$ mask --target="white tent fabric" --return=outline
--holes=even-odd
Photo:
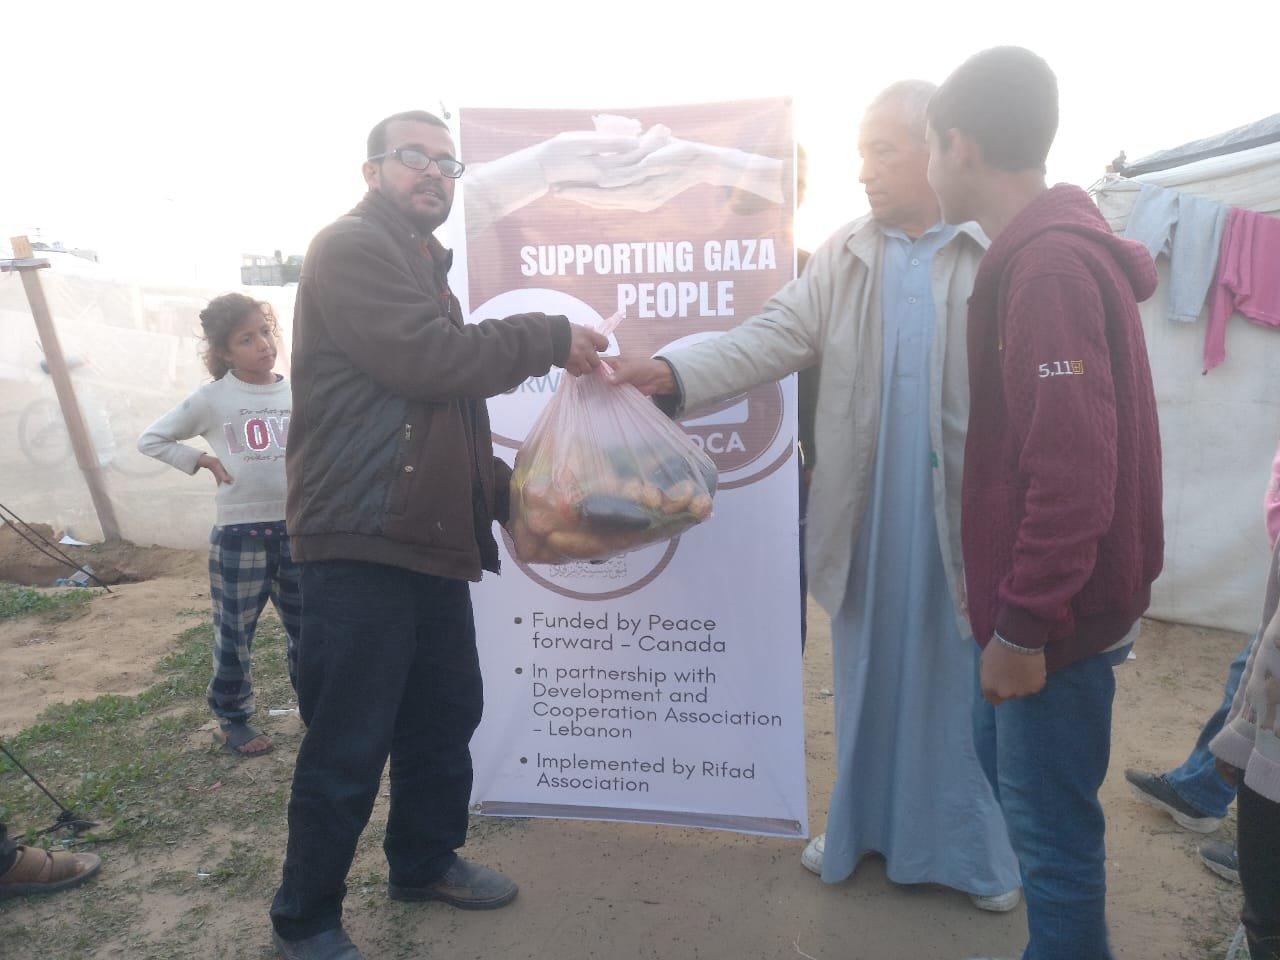
[[[1154,588],[1151,617],[1244,632],[1258,629],[1269,554],[1263,521],[1262,500],[1280,433],[1280,331],[1262,328],[1237,315],[1229,321],[1226,362],[1206,375],[1201,374],[1204,320],[1190,325],[1168,320],[1168,259],[1160,257],[1161,287],[1141,309],[1160,413],[1163,450],[1166,546],[1164,573]],[[1280,214],[1280,142],[1129,179],[1111,177],[1095,189],[1099,208],[1117,232],[1123,231],[1142,181],[1265,213]]]
[[[211,298],[225,291],[134,283],[102,266],[65,253],[40,252],[51,265],[38,273],[65,355],[81,362],[71,375],[123,536],[138,543],[197,549],[206,544],[214,518],[214,483],[205,472],[193,478],[136,452],[138,433],[209,378],[199,356],[199,312]],[[102,532],[74,456],[50,378],[41,369],[42,356],[34,322],[17,273],[0,274],[0,437],[0,501],[30,522],[45,522],[82,540],[99,540]],[[241,291],[272,304],[289,345],[295,287],[251,287]],[[287,371],[287,348],[277,368]]]
[[[1260,505],[1280,430],[1280,331],[1262,329],[1238,316],[1229,323],[1226,362],[1207,376],[1200,375],[1204,325],[1169,322],[1164,284],[1142,311],[1160,410],[1164,456],[1166,540],[1165,572],[1156,586],[1151,614],[1157,618],[1248,632],[1258,627],[1268,552]],[[40,272],[66,351],[87,358],[90,365],[76,377],[89,424],[100,450],[125,536],[143,543],[199,548],[213,520],[213,489],[208,477],[191,478],[141,458],[132,448],[138,431],[206,378],[197,358],[198,311],[216,291],[134,284],[71,256],[50,254],[54,269]],[[60,428],[51,383],[40,371],[34,327],[17,276],[0,276],[0,428],[10,440],[0,446],[0,499],[29,519],[50,522],[88,540],[100,535],[84,484]],[[1142,181],[1260,211],[1280,214],[1280,142],[1132,178],[1110,178],[1095,190],[1099,207],[1115,229],[1122,232]],[[289,333],[293,289],[253,288],[251,294],[270,299]],[[1161,276],[1167,280],[1168,260],[1160,258]]]
[[[1171,169],[1145,174],[1132,179],[1113,178],[1103,182],[1098,194],[1098,201],[1103,213],[1114,226],[1119,222],[1121,230],[1141,184],[1145,182],[1193,195],[1212,199],[1225,204],[1272,214],[1280,213],[1280,141],[1240,152],[1211,158]]]

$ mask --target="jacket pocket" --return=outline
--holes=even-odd
[[[414,485],[416,470],[415,439],[414,434],[422,428],[407,420],[403,425],[398,437],[396,453],[393,459],[393,470],[389,485],[387,511],[391,516],[403,516],[410,501]]]

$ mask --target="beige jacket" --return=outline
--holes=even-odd
[[[662,355],[673,367],[683,391],[682,411],[691,411],[820,362],[820,384],[815,427],[820,451],[810,494],[807,530],[807,561],[810,592],[833,615],[844,601],[854,546],[871,489],[880,420],[883,355],[880,287],[883,235],[876,221],[866,216],[840,229],[814,253],[803,274],[772,297],[761,313],[718,338]],[[963,635],[968,636],[960,535],[961,484],[969,401],[966,334],[967,303],[987,241],[977,224],[964,224],[932,260],[932,289],[937,315],[932,351],[930,428],[934,465],[933,484],[938,536]]]

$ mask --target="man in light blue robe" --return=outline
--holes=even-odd
[[[935,254],[958,239],[956,228],[942,224],[918,151],[923,148],[923,120],[883,102],[869,112],[860,131],[861,174],[883,242],[881,261],[882,367],[879,438],[868,502],[855,545],[844,602],[832,620],[838,771],[828,811],[827,833],[810,844],[803,861],[831,884],[847,878],[867,852],[883,854],[890,881],[902,884],[936,883],[968,892],[981,909],[1000,910],[1017,905],[1018,871],[1001,815],[977,760],[970,726],[977,647],[962,630],[944,566],[935,510],[930,374],[937,313],[931,276]],[[920,109],[927,87],[920,85],[914,107]]]
[[[963,682],[974,675],[977,649],[970,637],[961,635],[939,545],[931,478],[929,367],[935,310],[930,288],[930,269],[935,251],[955,239],[955,229],[938,223],[914,239],[899,228],[885,228],[881,299],[884,329],[880,435],[868,508],[856,544],[846,599],[832,621],[838,772],[828,811],[828,825],[818,865],[823,879],[833,884],[847,878],[868,851],[884,855],[890,880],[899,884],[936,883],[973,893],[985,909],[1017,904],[1018,871],[998,808],[985,784],[965,719],[971,713],[973,692]],[[815,850],[809,850],[805,864],[813,864]]]
[[[965,617],[959,537],[960,484],[968,409],[966,306],[986,240],[975,224],[945,227],[926,177],[925,111],[934,86],[908,80],[890,87],[873,103],[861,126],[862,175],[873,214],[841,229],[814,254],[803,274],[773,297],[762,313],[718,338],[653,359],[625,358],[617,376],[662,399],[668,411],[690,411],[809,366],[821,364],[815,435],[821,449],[811,491],[807,552],[811,591],[832,616],[838,773],[828,809],[827,832],[807,845],[801,863],[830,883],[844,881],[866,854],[882,854],[890,881],[901,884],[936,883],[966,892],[981,910],[1010,911],[1019,903],[1019,875],[1002,816],[974,751],[971,720],[976,652]]]

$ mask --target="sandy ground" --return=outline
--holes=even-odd
[[[153,666],[170,649],[180,611],[209,609],[206,560],[199,553],[136,546],[121,542],[109,546],[61,547],[63,552],[101,577],[112,589],[66,619],[49,622],[34,617],[0,622],[0,660],[5,676],[21,681],[0,683],[0,735],[13,734],[31,722],[44,706],[110,693],[136,694],[154,682]],[[8,524],[0,527],[0,580],[44,587],[73,572],[66,565],[35,552]],[[56,544],[59,533],[40,523],[33,530]]]
[[[34,617],[0,622],[0,654],[4,675],[20,681],[0,683],[0,735],[11,735],[30,723],[41,709],[53,703],[66,703],[107,693],[137,694],[155,682],[153,666],[169,650],[173,638],[176,611],[208,608],[208,585],[197,590],[192,580],[168,577],[140,583],[113,586],[113,594],[98,597],[83,615],[74,615],[60,622],[42,622]]]
[[[1016,956],[1024,940],[1024,911],[1001,916],[978,913],[961,894],[939,888],[897,888],[886,880],[880,860],[867,859],[848,882],[828,888],[799,866],[802,843],[708,831],[582,822],[480,821],[467,854],[507,871],[523,885],[519,901],[499,914],[468,914],[440,906],[389,905],[380,882],[386,872],[375,838],[366,837],[352,873],[347,925],[368,956],[636,960],[644,958],[807,958],[811,960],[949,960],[977,956]],[[1129,798],[1121,773],[1127,765],[1161,769],[1179,762],[1219,698],[1226,666],[1245,639],[1238,635],[1151,623],[1141,639],[1137,658],[1118,672],[1111,775],[1103,791],[1109,822],[1110,922],[1118,958],[1200,960],[1222,956],[1239,894],[1197,863],[1195,838]],[[99,597],[85,615],[49,626],[18,622],[0,626],[0,653],[7,677],[22,676],[30,683],[0,685],[0,734],[29,723],[44,704],[108,691],[135,692],[153,680],[151,668],[186,622],[177,613],[208,604],[199,553],[174,562],[177,575],[122,586],[117,597]],[[821,829],[832,776],[832,713],[829,621],[814,607],[806,669],[806,708],[810,805],[814,829]],[[201,938],[204,956],[270,957],[265,901],[252,911],[213,912]],[[258,785],[287,786],[301,729],[296,718],[266,721],[278,744],[275,755],[238,767]],[[159,889],[142,893],[148,930],[161,933],[182,912],[176,894]],[[153,867],[107,849],[107,867],[121,882],[145,881]],[[14,906],[9,916],[21,923],[58,923],[59,911],[50,905]],[[195,872],[202,852],[178,845],[160,869]],[[381,799],[370,830],[379,832],[387,811]],[[234,818],[228,817],[223,843],[235,836]],[[123,956],[105,947],[94,956]]]

